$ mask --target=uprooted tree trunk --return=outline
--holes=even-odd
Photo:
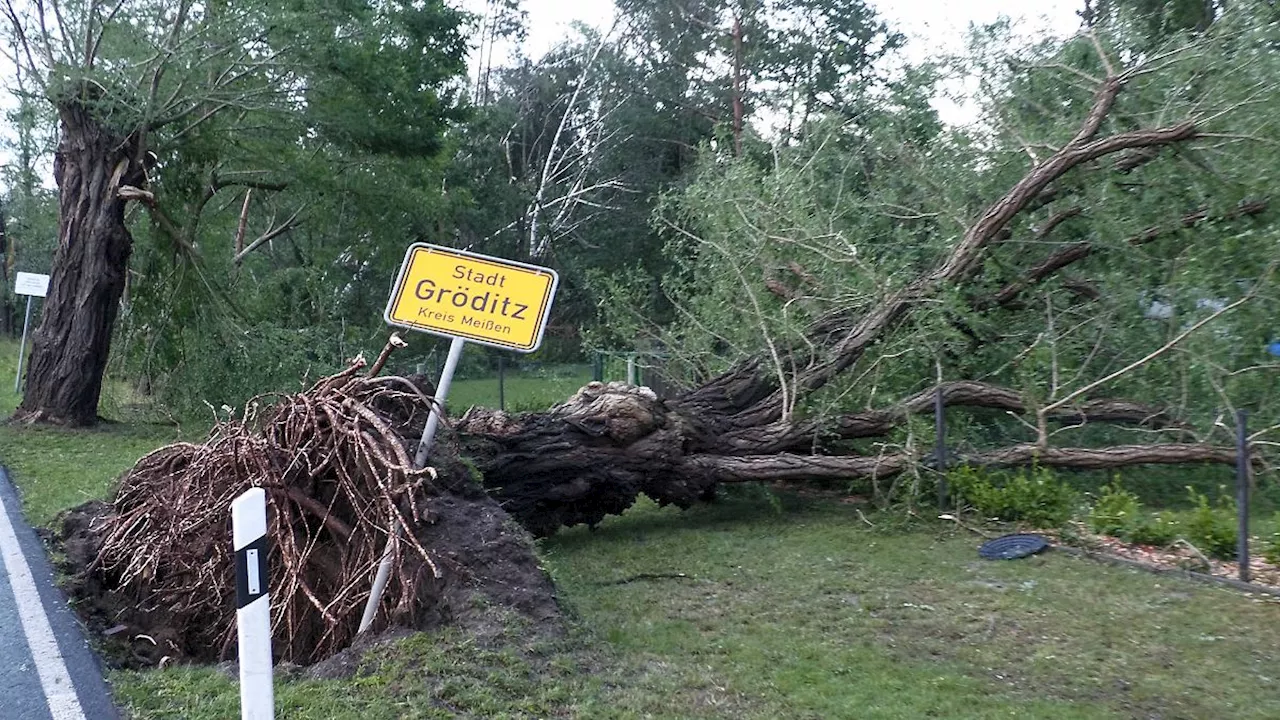
[[[373,574],[389,542],[394,562],[373,629],[460,626],[483,634],[516,615],[535,631],[558,632],[560,614],[550,582],[538,562],[527,534],[487,495],[448,442],[438,443],[429,468],[415,469],[409,461],[432,401],[417,385],[399,377],[361,377],[359,361],[339,375],[324,379],[304,393],[251,402],[243,417],[219,423],[204,444],[176,443],[149,454],[124,476],[112,503],[94,503],[67,516],[61,540],[73,579],[70,590],[91,624],[124,642],[122,663],[152,665],[162,658],[213,661],[235,657],[235,573],[227,530],[230,501],[252,486],[267,492],[270,583],[275,652],[280,659],[305,664],[325,659],[348,647],[356,636]]]
[[[456,425],[489,490],[519,521],[536,534],[547,534],[566,524],[595,523],[628,507],[639,494],[683,507],[712,494],[718,483],[746,480],[815,479],[865,480],[893,477],[925,459],[904,451],[868,456],[852,454],[845,440],[886,436],[910,415],[931,408],[932,391],[883,409],[814,422],[793,417],[788,395],[811,393],[830,383],[922,306],[935,301],[943,291],[965,284],[979,275],[986,251],[1010,237],[1014,218],[1055,198],[1054,183],[1076,168],[1122,152],[1151,153],[1195,139],[1200,134],[1195,121],[1099,136],[1099,131],[1129,76],[1121,73],[1104,81],[1076,135],[1053,155],[1037,164],[973,222],[951,251],[935,268],[890,292],[872,307],[821,318],[809,330],[805,341],[815,361],[797,372],[789,388],[782,388],[765,358],[747,360],[699,387],[664,402],[641,388],[589,385],[568,402],[546,413],[513,416],[487,409],[472,409]],[[1102,448],[1050,448],[1042,435],[1041,442],[1002,448],[967,460],[995,466],[1037,463],[1055,467],[1098,469],[1150,463],[1235,462],[1235,449],[1188,442]],[[1069,406],[1055,407],[1049,419],[1067,422],[1118,422],[1158,428],[1177,424],[1160,410],[1125,401],[1082,398]],[[945,404],[990,407],[1021,413],[1032,411],[1016,391],[980,383],[962,382],[942,386]],[[978,311],[1010,304],[1026,289],[1091,253],[1091,246],[1031,267],[996,297],[975,297],[971,304]],[[1244,205],[1236,215],[1253,215],[1266,209],[1265,201]],[[1199,221],[1203,216],[1183,218],[1182,228]],[[1150,242],[1150,232],[1130,242]],[[1050,219],[1044,233],[1062,221]]]
[[[934,392],[923,393],[889,409],[851,414],[823,423],[781,422],[714,435],[693,419],[706,408],[691,409],[686,398],[663,402],[646,389],[618,383],[593,383],[550,412],[513,415],[485,408],[472,408],[456,425],[465,451],[481,471],[489,494],[534,535],[549,535],[562,526],[599,523],[605,516],[625,511],[641,493],[660,503],[686,507],[713,496],[719,484],[753,481],[890,479],[925,459],[904,451],[865,456],[822,451],[823,444],[839,446],[841,441],[884,436],[904,422],[909,414],[931,410]],[[1167,443],[1089,448],[1059,448],[1022,444],[961,458],[966,462],[993,467],[1038,464],[1046,467],[1100,469],[1139,464],[1235,463],[1235,449],[1197,443]],[[1096,400],[1053,416],[1063,422],[1113,422],[1157,428],[1178,426],[1157,410],[1126,401]],[[1018,412],[1026,410],[1016,392],[974,382],[946,383],[940,388],[948,406],[988,407]]]

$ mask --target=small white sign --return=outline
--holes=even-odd
[[[262,593],[260,585],[260,574],[261,570],[259,564],[258,550],[254,549],[249,549],[246,553],[246,557],[248,594],[256,596]]]
[[[39,297],[46,297],[50,279],[49,275],[22,272],[18,272],[16,278],[14,289],[15,295],[23,295]]]

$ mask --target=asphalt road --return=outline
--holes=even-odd
[[[102,675],[101,666],[84,637],[81,626],[53,581],[53,574],[40,541],[22,517],[18,498],[5,470],[0,468],[0,585],[0,683],[0,718],[19,720],[116,720],[119,716]]]

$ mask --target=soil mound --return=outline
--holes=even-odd
[[[562,620],[552,584],[538,564],[529,534],[484,492],[474,471],[458,457],[452,433],[443,428],[428,469],[414,470],[410,457],[433,401],[418,384],[401,377],[358,376],[362,361],[300,394],[256,399],[239,418],[217,424],[203,444],[179,443],[154,451],[124,475],[113,501],[85,504],[63,515],[59,537],[66,559],[69,591],[92,627],[114,639],[113,659],[125,665],[153,665],[163,660],[212,662],[236,657],[234,579],[229,507],[232,500],[250,487],[263,487],[267,494],[270,583],[275,650],[278,660],[311,665],[352,645],[375,569],[391,537],[395,563],[371,635],[393,628],[430,629],[453,624],[480,631],[512,613],[525,617],[536,632],[560,633]]]

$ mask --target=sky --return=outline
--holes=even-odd
[[[955,51],[962,49],[963,32],[970,22],[990,23],[1002,15],[1022,20],[1033,29],[1047,29],[1058,35],[1068,35],[1079,27],[1079,19],[1076,13],[1083,5],[1082,0],[898,0],[873,0],[873,4],[884,18],[898,29],[914,38],[910,53],[925,56],[940,49]],[[613,18],[613,5],[606,0],[523,0],[529,20],[528,54],[535,57],[548,49],[570,32],[571,22],[580,21],[598,27],[606,27]],[[468,9],[483,10],[484,0],[465,0]]]
[[[1080,26],[1076,12],[1083,6],[1083,0],[897,0],[872,0],[873,4],[890,24],[909,38],[906,54],[907,61],[918,62],[935,55],[962,51],[965,30],[970,23],[989,23],[1004,15],[1016,20],[1020,29],[1028,36],[1047,32],[1057,36],[1069,36]],[[609,0],[523,0],[529,23],[525,54],[536,58],[572,33],[572,22],[581,22],[600,28],[607,28],[613,19],[613,3]],[[935,104],[943,120],[951,124],[965,124],[977,118],[973,104],[939,98]],[[450,0],[473,12],[483,12],[486,0]],[[6,85],[12,76],[12,69],[0,58],[0,85]],[[0,90],[0,112],[12,106],[12,98]],[[964,94],[967,85],[960,83],[945,89],[951,94]],[[0,147],[0,163],[8,160],[4,149]],[[0,133],[9,136],[9,128],[2,127]]]
[[[963,50],[966,30],[971,23],[986,24],[1005,16],[1015,21],[1015,26],[1027,37],[1049,34],[1060,37],[1070,36],[1080,27],[1080,19],[1076,13],[1083,7],[1083,0],[897,0],[871,0],[874,7],[894,29],[907,35],[906,59],[910,62],[919,62],[940,54],[957,53]],[[524,54],[536,58],[572,33],[572,25],[575,21],[601,28],[607,28],[613,19],[613,4],[608,0],[523,0],[529,24]],[[953,124],[964,124],[976,118],[973,104],[939,98],[934,104],[944,121]],[[473,12],[483,12],[486,0],[461,0],[462,6]],[[945,89],[951,94],[967,92],[963,83]]]

